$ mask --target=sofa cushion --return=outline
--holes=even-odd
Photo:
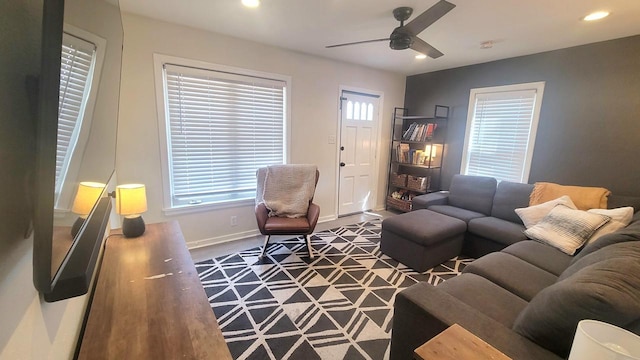
[[[468,224],[468,232],[494,241],[506,245],[510,245],[527,239],[523,232],[525,228],[523,225],[494,217],[490,216],[491,217],[483,217],[470,220]]]
[[[453,206],[449,205],[433,205],[427,209],[435,212],[453,217],[465,221],[467,224],[470,220],[481,217],[485,217],[486,215],[476,212]]]
[[[382,230],[392,232],[418,244],[425,246],[434,244],[445,240],[465,232],[467,225],[462,221],[458,219],[427,210],[423,209],[385,218],[382,224]]]
[[[451,295],[484,314],[508,327],[512,327],[517,316],[527,305],[526,301],[484,278],[475,274],[466,273],[454,278],[446,281],[438,285],[437,288]]]
[[[449,190],[449,205],[488,215],[491,213],[493,198],[495,194],[497,182],[495,178],[491,177],[460,175],[454,175]]]
[[[529,198],[534,186],[533,184],[525,184],[506,181],[501,181],[498,185],[493,200],[493,204],[491,212],[491,216],[519,224],[523,224],[521,219],[515,212],[515,208],[523,208],[529,206]]]
[[[543,242],[555,247],[568,254],[573,255],[577,249],[581,247],[599,228],[611,220],[609,216],[591,213],[581,210],[575,210],[561,204],[558,205],[536,225],[527,229],[524,233],[529,238]]]
[[[518,317],[513,327],[515,331],[561,356],[566,356],[569,352],[578,322],[583,319],[591,319],[603,321],[623,328],[629,326],[640,318],[640,276],[636,276],[640,271],[640,247],[636,245],[636,250],[619,257],[601,261],[583,268],[567,278],[543,290],[535,297]]]
[[[526,240],[511,245],[502,250],[502,252],[508,253],[557,276],[558,276],[571,264],[572,257],[555,248],[539,242],[531,240]]]
[[[568,278],[583,269],[587,267],[605,260],[624,257],[638,251],[640,248],[640,242],[636,241],[624,242],[611,245],[589,254],[581,258],[577,262],[572,262],[570,266],[561,273],[558,279],[560,281]]]
[[[510,254],[502,252],[494,252],[486,255],[474,261],[465,267],[462,273],[472,273],[483,277],[514,294],[527,301],[531,300],[540,291],[556,282],[557,276],[552,274],[521,259]]]

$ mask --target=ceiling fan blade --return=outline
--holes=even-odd
[[[411,49],[435,59],[443,55],[443,53],[419,38],[414,37],[413,42],[410,47]]]
[[[378,39],[362,41],[346,43],[333,45],[325,46],[325,48],[331,48],[345,46],[360,44],[376,42],[384,41],[388,41],[391,39],[387,38],[381,38],[383,39]]]
[[[405,25],[403,28],[415,36],[424,30],[451,10],[457,6],[445,0],[440,0],[440,1]]]

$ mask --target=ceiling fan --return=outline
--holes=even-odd
[[[383,41],[389,41],[390,48],[396,50],[403,50],[409,48],[435,59],[443,55],[443,53],[416,36],[455,7],[456,5],[444,0],[438,2],[404,26],[404,22],[412,15],[413,9],[410,7],[399,7],[393,10],[393,15],[396,20],[400,21],[400,26],[395,28],[388,38],[376,39],[325,46],[329,48]]]

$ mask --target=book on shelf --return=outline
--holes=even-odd
[[[417,126],[417,123],[413,122],[403,134],[402,136],[402,140],[409,140],[414,131]]]
[[[401,163],[405,163],[409,161],[409,155],[410,149],[408,144],[398,144],[396,150],[396,161]]]
[[[402,140],[409,141],[416,141],[423,142],[429,140],[431,140],[437,127],[436,123],[420,124],[413,122],[402,135]]]
[[[421,149],[411,149],[408,144],[398,144],[394,150],[394,159],[396,162],[409,164],[416,165],[425,165],[427,159],[428,153]]]
[[[429,123],[426,128],[425,136],[423,141],[426,140],[431,140],[437,127],[437,124],[433,123]]]

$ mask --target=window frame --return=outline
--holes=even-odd
[[[521,178],[519,182],[524,183],[528,183],[538,127],[540,114],[544,91],[545,81],[533,82],[471,89],[470,93],[467,118],[461,165],[460,170],[460,174],[466,174],[469,160],[469,152],[470,138],[477,101],[476,99],[479,94],[486,94],[510,92],[531,90],[535,91],[535,97],[527,147],[525,155],[525,161]]]
[[[285,103],[285,112],[283,128],[283,145],[284,163],[290,163],[291,105],[291,76],[229,66],[162,54],[153,53],[156,100],[158,114],[157,118],[158,122],[162,180],[163,204],[163,211],[165,215],[173,215],[193,213],[233,207],[255,205],[255,199],[236,199],[212,202],[204,202],[197,204],[189,204],[179,205],[173,204],[171,189],[170,155],[168,141],[170,134],[167,125],[168,107],[165,80],[163,73],[164,64],[171,64],[233,74],[279,80],[285,83],[284,99]]]
[[[96,47],[93,65],[92,77],[87,80],[87,85],[89,88],[88,96],[84,104],[84,109],[80,112],[78,121],[80,127],[74,143],[70,145],[68,149],[72,152],[66,155],[70,157],[66,166],[64,166],[60,174],[61,178],[61,187],[54,189],[58,192],[54,207],[55,214],[70,212],[70,210],[74,194],[78,183],[77,178],[80,171],[82,156],[89,138],[92,123],[94,116],[95,107],[106,53],[107,40],[97,35],[64,22],[63,28],[63,32],[80,39],[94,44]]]

